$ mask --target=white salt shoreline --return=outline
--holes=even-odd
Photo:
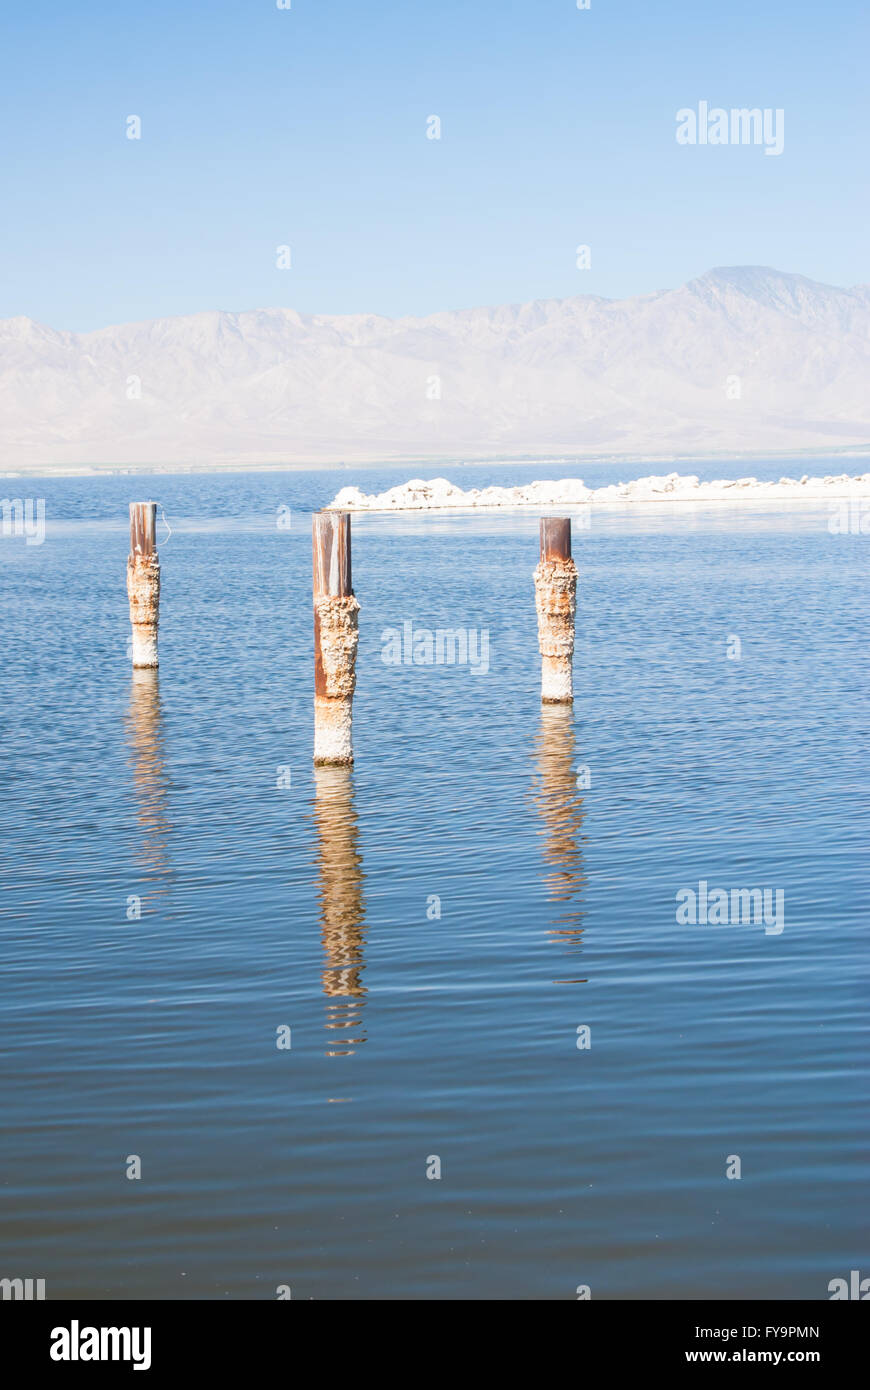
[[[353,512],[450,509],[573,507],[579,505],[609,505],[631,503],[681,502],[708,503],[821,501],[870,496],[870,472],[855,477],[845,474],[823,477],[781,478],[777,483],[760,482],[753,477],[700,483],[697,475],[680,475],[675,472],[592,489],[586,487],[582,480],[538,481],[522,486],[462,490],[442,477],[426,481],[415,478],[380,494],[365,495],[355,486],[341,489],[328,508]]]

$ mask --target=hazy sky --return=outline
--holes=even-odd
[[[868,24],[865,0],[825,3],[593,0],[588,11],[569,0],[299,0],[281,11],[274,0],[95,0],[47,5],[5,0],[0,37],[0,153],[4,212],[0,226],[0,318],[22,313],[57,327],[78,329],[197,310],[289,306],[305,312],[401,314],[585,293],[622,296],[681,283],[715,265],[767,264],[837,284],[866,282],[868,271]],[[771,157],[759,146],[680,146],[675,139],[676,111],[704,101],[713,106],[784,109],[784,151]],[[126,138],[129,115],[141,117],[141,140]],[[576,268],[579,244],[591,247],[591,269]],[[427,117],[441,118],[441,140],[427,139]],[[275,266],[280,245],[292,247],[290,270]]]

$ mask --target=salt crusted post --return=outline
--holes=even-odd
[[[543,703],[571,703],[573,699],[572,666],[576,604],[577,568],[571,556],[571,518],[547,517],[540,521],[540,562],[534,573],[540,654],[542,658],[541,698]]]
[[[156,668],[158,664],[158,632],[160,569],[156,545],[156,503],[151,502],[130,503],[130,553],[127,566],[127,585],[132,633],[132,664],[134,668]]]
[[[351,530],[349,513],[327,511],[315,514],[313,529],[314,659],[315,665],[315,715],[314,762],[318,765],[351,765],[353,761],[352,732],[352,703],[355,684],[355,663],[358,640],[358,603],[353,593],[351,579]]]

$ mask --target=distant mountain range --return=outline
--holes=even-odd
[[[679,288],[618,301],[592,296],[439,313],[423,318],[303,315],[288,309],[212,312],[111,327],[84,334],[52,330],[23,317],[0,321],[0,470],[81,465],[220,465],[573,454],[667,457],[713,453],[824,451],[870,443],[870,286],[840,289],[765,267],[715,269]]]

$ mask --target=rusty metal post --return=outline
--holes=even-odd
[[[156,502],[130,503],[130,553],[127,566],[127,585],[132,633],[132,664],[134,668],[156,668],[158,664],[158,635],[160,568],[156,545]]]
[[[571,555],[571,518],[546,517],[540,521],[540,562],[534,573],[539,642],[542,664],[541,698],[543,703],[571,703],[573,699],[572,664],[574,644],[574,623],[576,608],[577,569]]]
[[[352,728],[352,703],[355,686],[355,663],[358,640],[358,603],[352,590],[350,514],[343,512],[325,511],[315,515],[313,525],[313,583],[314,617],[315,711],[314,762],[319,765],[349,765],[353,763]]]

